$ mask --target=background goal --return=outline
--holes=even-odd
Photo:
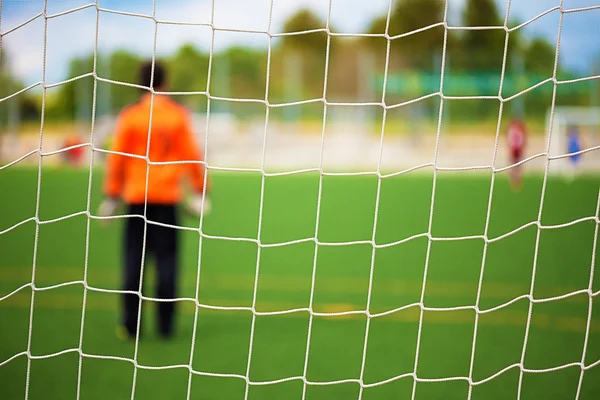
[[[582,152],[589,148],[593,148],[600,143],[600,108],[596,107],[556,107],[548,111],[546,133],[546,140],[550,140],[550,147],[549,156],[556,158],[553,162],[553,168],[549,171],[559,174],[567,174],[570,169],[568,157],[562,157],[569,154],[568,141],[569,129],[574,128],[578,131],[582,138],[582,142],[587,141],[590,143],[582,143]]]

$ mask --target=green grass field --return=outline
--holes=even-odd
[[[194,298],[200,253],[199,302],[215,306],[252,307],[257,258],[260,253],[256,308],[259,312],[309,307],[313,264],[316,256],[313,308],[317,313],[367,309],[371,265],[374,252],[370,313],[380,313],[420,302],[423,283],[425,307],[443,308],[475,305],[485,245],[483,238],[430,242],[422,235],[393,246],[395,242],[428,232],[434,174],[419,172],[383,179],[375,237],[377,250],[369,243],[316,247],[314,241],[260,248],[255,242],[204,239],[199,253],[199,232],[182,230],[181,297]],[[173,342],[160,341],[154,331],[154,304],[145,304],[144,337],[139,344],[137,363],[148,368],[192,363],[194,371],[233,375],[231,377],[192,375],[191,399],[244,399],[249,353],[253,312],[199,308],[195,344],[192,340],[196,305],[190,300],[179,303],[178,333]],[[259,235],[260,174],[214,173],[213,213],[205,218],[203,232],[212,236],[259,239],[265,245],[315,237],[319,175],[309,174],[265,178],[261,231]],[[87,259],[87,283],[91,288],[120,289],[120,221],[106,227],[92,220],[86,257],[86,215],[40,225],[34,281],[37,289],[83,279]],[[306,311],[255,317],[249,378],[254,383],[297,377],[280,383],[249,386],[249,399],[301,399],[310,314]],[[416,373],[422,379],[464,377],[460,380],[416,383],[416,399],[467,399],[475,310],[424,311]],[[378,386],[373,384],[414,371],[421,311],[417,305],[370,319],[363,373],[363,399],[410,399],[415,381],[410,375]],[[586,293],[533,305],[524,365],[528,369],[546,369],[581,361],[590,299]],[[553,297],[589,287],[596,222],[588,220],[565,227],[540,231],[533,297]],[[322,244],[372,240],[378,178],[329,176],[323,178],[318,238]],[[367,316],[313,317],[306,377],[310,383],[360,379]],[[431,234],[438,239],[484,234],[491,174],[438,173]],[[530,292],[538,229],[533,225],[488,244],[479,307],[484,311]],[[530,301],[523,299],[479,316],[472,379],[478,383],[521,360]],[[79,347],[84,290],[81,283],[35,292],[30,354],[41,356]],[[134,358],[134,344],[117,340],[115,334],[120,296],[87,290],[82,347],[84,354]],[[497,175],[487,237],[494,239],[537,219],[543,176],[529,175],[521,192],[511,192],[505,174]],[[600,177],[582,176],[570,184],[554,177],[548,181],[541,221],[543,225],[556,225],[596,215]],[[83,211],[87,200],[88,171],[47,168],[42,173],[39,218],[44,221]],[[29,386],[32,399],[65,399],[76,398],[80,353],[71,351],[58,356],[31,360]],[[0,235],[0,298],[31,281],[36,225],[32,221]],[[135,368],[132,362],[82,357],[81,399],[130,399]],[[36,214],[37,168],[13,167],[0,171],[0,232]],[[26,287],[0,302],[0,363],[27,349],[32,288]],[[578,365],[550,372],[523,374],[521,399],[575,399],[582,369]],[[138,399],[186,399],[190,373],[186,367],[167,369],[137,368],[135,394]],[[28,358],[24,354],[0,366],[0,399],[19,399],[25,396]],[[516,366],[473,388],[472,399],[517,399],[520,369]],[[361,385],[351,381],[332,385],[306,385],[306,399],[356,399]],[[586,366],[600,360],[600,311],[595,297],[585,360]],[[600,399],[600,365],[585,371],[579,399]],[[100,203],[101,169],[93,174],[92,210]],[[154,297],[152,264],[147,265],[145,295]],[[429,247],[427,279],[422,281]],[[596,278],[594,292],[600,288]]]

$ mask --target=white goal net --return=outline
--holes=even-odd
[[[281,0],[269,0],[269,21],[265,30],[253,30],[220,26],[215,20],[215,9],[219,0],[212,0],[210,21],[206,23],[162,19],[156,16],[156,0],[150,13],[123,11],[103,5],[101,0],[54,13],[48,11],[50,1],[44,1],[39,12],[27,19],[6,28],[6,18],[0,18],[0,52],[5,41],[18,31],[37,21],[43,22],[44,37],[42,74],[40,80],[0,97],[0,107],[31,92],[39,90],[41,111],[39,135],[34,135],[35,144],[33,148],[13,146],[10,154],[3,154],[3,163],[0,167],[0,186],[3,177],[32,160],[37,164],[34,213],[25,219],[0,226],[0,243],[27,224],[34,225],[32,245],[33,255],[31,275],[25,283],[11,286],[9,267],[0,263],[0,311],[10,308],[16,299],[28,293],[28,318],[26,347],[0,352],[0,375],[21,360],[26,360],[24,398],[36,397],[31,387],[36,384],[32,364],[41,360],[57,359],[70,354],[77,356],[76,391],[56,394],[62,398],[83,398],[86,382],[83,378],[86,360],[111,360],[133,366],[133,373],[127,390],[133,400],[143,390],[140,375],[144,371],[167,373],[174,369],[187,375],[182,384],[186,399],[210,397],[219,393],[206,393],[193,382],[198,377],[241,382],[243,389],[238,393],[242,399],[253,398],[253,390],[264,388],[283,388],[281,393],[286,393],[288,383],[297,383],[299,388],[293,387],[294,398],[328,398],[326,392],[310,392],[325,387],[333,390],[350,384],[353,388],[347,398],[378,398],[376,390],[408,382],[408,389],[399,388],[396,394],[401,393],[410,399],[433,398],[437,392],[428,392],[424,385],[459,384],[463,386],[444,386],[442,391],[457,390],[461,398],[477,398],[477,388],[490,386],[511,376],[517,398],[535,398],[525,382],[533,375],[556,376],[551,374],[567,371],[574,374],[569,384],[571,398],[588,398],[598,391],[597,381],[600,358],[594,346],[598,346],[598,319],[594,306],[599,290],[594,281],[600,202],[597,181],[591,178],[580,185],[590,185],[578,192],[574,192],[571,205],[576,204],[577,196],[593,192],[593,209],[585,208],[586,214],[561,214],[559,219],[548,219],[546,202],[556,201],[558,189],[552,175],[554,166],[567,161],[566,127],[572,125],[597,127],[600,122],[600,112],[596,107],[566,108],[557,106],[557,93],[561,87],[599,80],[600,76],[588,75],[577,78],[561,79],[559,75],[559,58],[563,20],[569,15],[599,13],[600,4],[580,8],[576,2],[561,0],[537,15],[517,25],[510,24],[512,0],[507,0],[501,24],[497,26],[474,26],[454,25],[449,22],[449,14],[452,1],[444,0],[442,18],[436,23],[398,34],[389,33],[396,1],[390,0],[385,15],[384,31],[380,33],[354,33],[336,31],[332,27],[332,15],[342,1],[322,0],[327,4],[323,28],[285,32],[272,24],[273,10]],[[198,96],[206,100],[205,110],[196,110],[194,116],[200,145],[205,151],[205,165],[209,174],[254,174],[259,178],[255,195],[236,204],[256,203],[256,233],[247,234],[248,230],[240,230],[240,236],[218,233],[234,231],[208,229],[207,224],[221,212],[219,223],[236,225],[237,221],[227,217],[233,210],[219,209],[219,196],[214,197],[214,215],[202,215],[192,225],[174,227],[183,235],[194,234],[194,246],[196,264],[192,266],[193,272],[184,279],[193,279],[193,292],[173,299],[162,299],[148,295],[141,285],[136,294],[141,301],[153,303],[169,301],[190,305],[193,322],[185,345],[189,350],[189,357],[183,362],[152,365],[143,362],[140,357],[144,341],[138,335],[132,345],[132,355],[127,357],[116,356],[110,351],[106,353],[86,351],[84,343],[88,334],[95,334],[85,329],[94,315],[88,299],[97,294],[120,296],[126,292],[114,288],[98,286],[90,280],[91,244],[97,238],[90,235],[96,225],[108,218],[120,224],[127,218],[143,218],[146,226],[157,223],[148,219],[146,215],[119,215],[115,217],[99,217],[95,208],[99,194],[99,176],[95,171],[102,168],[103,158],[112,151],[102,143],[111,135],[114,125],[114,116],[98,116],[100,86],[106,85],[147,90],[154,97],[159,93],[131,82],[116,80],[101,73],[98,65],[99,55],[99,20],[103,15],[114,15],[142,19],[153,25],[153,52],[147,55],[154,61],[158,60],[157,44],[160,28],[166,26],[197,26],[211,30],[212,40],[208,53],[208,65],[205,90],[167,93],[173,96],[186,97]],[[484,95],[462,95],[448,94],[445,85],[449,75],[450,34],[472,32],[500,32],[504,38],[503,54],[498,91]],[[265,91],[261,98],[253,98],[221,96],[214,84],[216,50],[214,46],[215,36],[222,32],[261,35],[268,41],[265,60]],[[277,88],[270,81],[275,73],[273,65],[277,42],[290,37],[301,37],[320,33],[324,35],[322,93],[315,97],[294,99],[289,101],[274,101],[271,94]],[[435,29],[443,30],[439,63],[439,89],[391,103],[386,93],[392,72],[399,65],[390,65],[391,54],[396,43]],[[509,74],[508,57],[510,40],[528,26],[548,14],[557,15],[557,31],[553,74],[537,84],[507,96],[503,86]],[[47,61],[48,57],[47,28],[49,23],[86,10],[96,14],[95,39],[92,69],[81,74],[50,84],[47,78]],[[328,90],[332,76],[344,73],[344,62],[339,62],[333,71],[333,41],[346,38],[365,39],[379,39],[384,45],[378,48],[379,59],[383,60],[381,74],[382,87],[377,99],[331,100]],[[210,241],[228,244],[257,246],[255,256],[250,262],[252,266],[249,303],[242,305],[215,304],[203,301],[204,279],[211,267],[203,252]],[[250,316],[247,332],[235,337],[238,341],[234,348],[239,348],[239,337],[246,337],[247,349],[243,370],[203,369],[195,362],[197,347],[204,337],[199,333],[207,312],[216,311],[229,316],[243,311]],[[78,345],[46,353],[36,353],[32,344],[37,308],[44,300],[46,293],[77,286],[83,289],[82,303],[76,303],[78,322]],[[81,279],[69,279],[50,285],[41,285],[36,280],[47,267],[39,253],[40,231],[51,225],[55,225],[80,217],[86,220],[84,245],[85,260],[80,263]],[[88,176],[85,208],[67,214],[45,219],[43,213],[46,192],[42,195],[47,164],[52,164],[56,157],[76,149],[89,150],[84,166]],[[531,332],[542,324],[535,317],[538,308],[566,302],[565,309],[571,310],[569,301],[582,303],[584,311],[570,319],[569,310],[562,320],[567,326],[566,333],[577,329],[581,346],[577,348],[577,359],[557,362],[542,367],[528,364],[532,345]],[[46,113],[51,105],[51,91],[84,79],[93,80],[91,96],[89,129],[80,143],[65,147],[62,143],[53,144],[53,136],[47,132]],[[277,377],[270,379],[256,379],[255,366],[267,363],[262,357],[269,346],[263,341],[260,346],[255,343],[263,333],[258,331],[259,318],[293,317],[299,314],[306,316],[306,325],[299,334],[302,343],[300,367],[297,372],[282,376],[277,376],[278,363],[263,368],[274,372],[266,375]],[[542,256],[540,250],[550,234],[565,232],[562,237],[573,243],[583,238],[569,235],[570,230],[584,225],[588,228],[586,254],[580,255],[586,271],[577,271],[578,276],[585,275],[584,284],[568,286],[565,290],[539,292],[536,279],[542,274],[540,264],[549,262],[546,252]],[[306,277],[306,302],[290,300],[294,295],[286,292],[272,301],[277,304],[271,309],[260,307],[262,278],[272,272],[264,272],[267,254],[275,249],[287,249],[303,245],[311,246]],[[505,123],[510,116],[507,110],[515,99],[526,96],[542,85],[552,86],[551,106],[546,119],[544,131],[532,136],[530,142],[538,144],[529,148],[522,161],[515,163],[510,159],[504,136]],[[312,219],[308,231],[299,229],[296,235],[280,237],[275,234],[285,224],[296,224],[305,227],[304,221],[282,221],[280,226],[274,220],[272,209],[287,208],[267,193],[275,179],[296,178],[305,175],[315,176],[314,198],[309,199]],[[332,366],[320,358],[324,365],[315,365],[314,353],[344,340],[344,328],[338,329],[334,338],[316,339],[317,324],[323,319],[338,319],[344,321],[362,320],[359,342],[353,343],[358,368],[346,376],[334,378],[324,372],[320,375],[315,371],[328,369]],[[487,321],[499,312],[506,318],[513,305],[524,305],[520,310],[522,333],[513,349],[517,348],[518,358],[482,375],[477,369],[491,344],[482,350],[481,337],[489,335]],[[485,282],[488,278],[491,253],[495,254],[499,242],[511,240],[518,241],[523,232],[534,232],[524,250],[527,254],[525,286],[496,285],[499,301],[493,305],[483,299],[489,289]],[[368,247],[368,257],[358,260],[350,256],[338,264],[359,265],[364,274],[361,289],[356,289],[365,299],[358,301],[360,306],[320,307],[319,298],[335,297],[337,285],[352,287],[352,267],[348,267],[348,276],[335,275],[327,281],[327,269],[340,270],[322,263],[323,254],[331,250],[362,247]],[[456,197],[469,197],[469,184],[443,181],[446,175],[474,178],[483,176],[487,179],[478,195],[482,202],[480,223],[476,232],[456,230],[449,211],[440,206],[448,198],[446,186],[456,185]],[[463,368],[451,368],[439,374],[424,372],[424,364],[442,363],[454,353],[435,352],[436,345],[431,343],[432,328],[431,321],[452,326],[463,312],[471,315],[468,327],[462,330],[460,336],[468,336]],[[461,102],[494,102],[498,111],[494,114],[491,132],[483,139],[479,135],[463,141],[446,127],[447,112]],[[497,214],[503,200],[516,202],[515,208],[521,207],[505,182],[510,171],[518,166],[535,166],[540,177],[536,183],[525,182],[521,196],[534,191],[536,195],[530,220],[500,227],[495,221],[504,217]],[[376,359],[372,354],[381,346],[396,346],[399,341],[391,340],[383,344],[376,342],[381,335],[378,322],[407,312],[408,317],[398,317],[397,321],[414,323],[414,335],[401,336],[402,345],[410,355],[410,369],[398,372],[390,360]],[[407,267],[400,254],[392,257],[391,275],[409,276],[406,281],[396,277],[390,279],[388,286],[392,306],[386,308],[373,305],[379,298],[376,292],[386,278],[381,278],[378,261],[380,253],[421,241],[425,243],[423,257],[416,273],[397,270]],[[324,233],[337,229],[343,231],[348,215],[329,217],[339,207],[343,208],[342,200],[352,201],[352,196],[360,196],[344,185],[355,185],[363,179],[372,179],[370,188],[372,196],[360,206],[368,203],[369,209],[352,211],[363,216],[368,214],[368,235],[354,238],[350,232],[343,232],[335,239],[329,239]],[[394,136],[396,112],[434,100],[432,134],[421,137],[420,146],[414,144],[410,138]],[[481,243],[474,254],[462,256],[477,259],[476,273],[468,277],[473,296],[463,302],[460,293],[466,286],[440,282],[443,275],[448,282],[458,280],[462,273],[458,263],[449,266],[452,270],[433,278],[431,274],[441,274],[436,266],[444,264],[437,258],[453,258],[459,250],[440,254],[439,246],[470,243]],[[405,218],[403,211],[389,205],[406,200],[413,197],[412,189],[390,192],[386,183],[422,175],[426,175],[426,213]],[[320,119],[310,127],[316,134],[286,134],[291,127],[298,127],[301,123],[284,124],[273,116],[285,110],[305,106],[318,106]],[[235,113],[220,113],[214,109],[224,103],[231,105],[255,105],[260,107],[262,114],[250,122],[231,116]],[[461,299],[456,303],[440,306],[430,302],[429,291],[442,288]],[[585,157],[593,175],[596,171],[599,146],[597,142],[587,144],[579,153]],[[286,278],[273,284],[274,291],[300,280],[300,274],[280,270],[273,275],[287,273]],[[343,187],[337,189],[344,194],[334,206],[324,199],[332,181]],[[361,110],[377,116],[377,121],[367,127],[357,123],[365,118]],[[414,228],[402,237],[394,236],[396,232],[406,228],[401,225],[419,219]],[[387,364],[392,371],[383,378],[371,379],[376,368],[387,370]],[[153,132],[150,126],[147,152],[145,157],[148,172],[153,165],[148,155]],[[237,324],[229,324],[212,335],[227,335],[230,329],[237,330]],[[318,295],[322,279],[329,284],[327,295]],[[414,297],[402,304],[395,301],[412,290]],[[236,269],[232,268],[231,273],[222,280],[237,282]],[[1,318],[2,330],[11,329],[12,320]],[[282,336],[291,335],[284,327],[286,319],[277,326]],[[215,258],[226,259],[227,253],[237,251],[227,247]],[[449,222],[442,230],[437,224],[442,214]],[[0,0],[0,17],[5,14],[8,2]],[[169,353],[169,344],[161,344],[160,354]],[[244,136],[233,131],[243,128],[250,133]],[[282,344],[276,351],[283,354],[288,350]],[[336,121],[330,121],[337,111],[341,117]],[[396,221],[394,216],[402,214],[405,219]],[[344,363],[344,350],[337,355]],[[565,265],[555,267],[565,274]],[[468,129],[469,121],[457,129]],[[377,130],[375,134],[365,134],[365,130]],[[120,269],[115,269],[114,274],[120,279]],[[112,337],[103,339],[103,344],[112,341]],[[142,265],[142,275],[147,274],[147,268]],[[501,325],[503,319],[499,318],[492,320]],[[55,201],[57,208],[61,201],[59,195]],[[117,252],[117,249],[104,249],[104,252]],[[287,209],[284,213],[291,214],[297,210]],[[1,386],[11,385],[11,381],[4,381]],[[504,258],[503,262],[510,263],[512,258]],[[338,393],[329,398],[346,396]],[[2,283],[4,272],[7,284]],[[269,239],[264,238],[269,228]],[[113,383],[106,381],[104,385],[109,386]],[[9,208],[2,213],[12,213]],[[224,198],[222,204],[230,204]],[[11,316],[8,312],[0,316]],[[277,342],[275,333],[272,341]]]

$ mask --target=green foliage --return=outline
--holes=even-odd
[[[398,1],[390,19],[389,35],[393,36],[406,33],[443,22],[444,0],[406,0]],[[444,39],[444,27],[438,26],[419,33],[410,35],[400,39],[396,39],[392,46],[396,48],[396,43],[400,49],[398,53],[406,58],[405,62],[408,67],[420,69],[429,69],[433,67],[436,58],[441,58]]]
[[[395,0],[389,17],[385,14],[373,19],[368,33],[389,34],[390,42],[383,37],[340,38],[334,36],[328,39],[325,20],[308,9],[299,10],[284,23],[283,31],[288,33],[313,32],[289,35],[273,40],[267,83],[267,49],[232,47],[213,55],[212,61],[207,51],[185,44],[164,59],[168,74],[168,90],[175,92],[197,92],[191,95],[177,96],[177,100],[199,113],[207,109],[207,91],[214,97],[250,99],[264,99],[268,86],[268,100],[274,103],[320,98],[323,94],[326,64],[328,66],[327,99],[334,101],[353,101],[361,95],[361,82],[370,81],[377,85],[374,96],[380,98],[383,87],[381,80],[387,61],[388,83],[385,99],[390,104],[435,92],[437,87],[423,93],[412,73],[427,75],[438,85],[444,42],[446,46],[445,74],[445,94],[453,86],[452,96],[476,95],[470,92],[472,83],[452,83],[452,76],[501,76],[507,34],[504,29],[493,29],[458,31],[436,26],[444,20],[445,0]],[[528,42],[520,29],[509,33],[505,76],[514,81],[526,75],[547,78],[553,74],[556,47],[540,36]],[[88,76],[48,90],[45,120],[90,120],[95,85],[93,77]],[[137,85],[141,56],[126,50],[119,50],[109,54],[98,54],[96,72],[100,78]],[[96,81],[96,115],[116,114],[125,106],[138,101],[141,91],[130,86]],[[501,27],[504,23],[494,0],[467,0],[461,25],[471,27]],[[456,102],[451,106],[453,117],[468,119],[497,115],[497,103],[493,101],[479,101],[475,112],[472,104]],[[578,90],[558,93],[557,104],[585,105],[593,102],[592,83],[569,84]],[[265,108],[258,104],[214,100],[211,104],[211,111],[230,111],[239,116],[263,113]],[[21,118],[38,118],[41,111],[40,90],[24,93],[17,98]],[[526,112],[543,114],[550,104],[547,87],[528,93],[524,100]],[[0,98],[21,89],[24,85],[10,76],[6,68],[7,60],[5,51],[0,59]],[[70,60],[67,80],[94,72],[94,56],[90,55]],[[361,56],[369,52],[372,57],[375,70],[372,76],[359,76]],[[394,93],[394,80],[401,77],[403,86],[410,86],[419,93]],[[0,107],[0,126],[7,124],[7,107]],[[437,114],[437,101],[424,102],[432,115]],[[559,78],[564,79],[571,76],[568,71],[558,70]],[[509,21],[510,28],[519,25],[519,21]],[[316,115],[320,115],[322,107],[315,104]],[[490,93],[484,95],[497,95],[497,88]],[[417,33],[407,34],[423,28],[428,28]],[[600,99],[599,89],[595,99]]]
[[[323,92],[324,73],[327,54],[328,35],[324,30],[305,34],[285,36],[273,55],[274,73],[269,84],[275,84],[274,92],[280,91],[285,92],[285,79],[289,78],[290,61],[299,63],[298,68],[303,87],[294,95],[294,99],[286,98],[287,101],[319,97]],[[302,32],[326,28],[326,22],[310,10],[302,9],[290,17],[284,24],[283,32]],[[334,40],[330,38],[330,46]],[[330,30],[335,31],[330,25]]]
[[[16,111],[20,111],[26,118],[31,116],[32,103],[31,99],[23,95],[9,99],[0,103],[0,135],[4,132],[6,127],[10,124],[10,113]],[[11,75],[8,69],[7,52],[2,50],[0,57],[0,99],[4,98],[14,93],[23,88],[23,84]]]
[[[8,73],[3,66],[3,61],[0,57],[0,98],[4,98],[13,92],[12,87],[14,86],[11,78]],[[0,127],[6,126],[8,122],[8,109],[3,103],[0,107]]]
[[[538,36],[537,38],[533,39],[526,49],[524,57],[525,59],[525,68],[526,70],[543,76],[550,77],[553,73],[555,62],[555,57],[556,51],[554,46],[545,39]]]
[[[592,97],[590,101],[592,106],[599,107],[600,105],[600,79],[596,79],[592,81],[593,89],[592,93]],[[600,54],[596,58],[594,62],[594,67],[593,71],[596,76],[600,75]]]
[[[67,119],[86,118],[78,114],[78,110],[81,110],[84,106],[82,99],[82,93],[93,93],[93,79],[87,78],[82,78],[60,87],[54,101],[48,105],[49,109],[48,115],[49,119]],[[82,58],[78,58],[71,60],[68,74],[68,78],[73,78],[93,71],[93,66],[94,62],[93,55]]]
[[[168,72],[168,90],[176,92],[199,92],[206,91],[209,59],[208,54],[201,52],[190,44],[185,44],[176,52],[174,56],[166,60],[166,65]],[[195,96],[186,96],[181,98],[180,101],[192,109],[197,110],[206,109],[206,96],[201,95]]]
[[[166,63],[169,71],[168,85],[170,90],[178,92],[189,91],[206,91],[206,81],[208,74],[208,66],[209,60],[207,54],[201,52],[190,44],[185,44],[178,50],[172,58],[168,59]]]
[[[487,29],[485,30],[469,30],[464,33],[462,40],[462,45],[464,52],[462,60],[466,69],[495,71],[501,68],[505,45],[506,31],[499,29]],[[500,17],[494,0],[468,0],[463,15],[463,25],[470,27],[482,27],[502,26],[503,23]]]
[[[111,55],[109,63],[110,79],[116,81],[136,84],[140,84],[138,76],[138,71],[142,60],[138,56],[123,50],[119,50]],[[138,100],[140,93],[139,89],[123,85],[111,85],[111,108],[113,112],[117,112],[125,106],[134,103]]]
[[[215,69],[213,72],[218,75],[217,68],[225,63],[227,64],[227,70],[229,73],[229,96],[247,98],[264,98],[267,60],[267,55],[264,51],[241,47],[231,47],[222,53],[216,55],[214,63]]]
[[[392,66],[396,65],[404,67],[422,69],[429,69],[433,68],[437,60],[441,59],[444,37],[444,27],[438,26],[415,34],[399,38],[394,38],[391,44],[390,55]],[[444,0],[398,0],[394,5],[389,20],[388,35],[392,37],[404,34],[443,22],[444,6]],[[381,34],[386,32],[387,16],[383,15],[375,19],[368,29],[369,33]],[[385,42],[378,42],[372,49],[377,52],[385,51],[386,46]]]
[[[5,59],[6,55],[2,54],[0,58],[0,97],[3,98],[11,93],[11,88],[13,85],[13,80],[8,71],[6,67],[7,63]]]
[[[311,54],[318,57],[324,57],[327,43],[327,34],[321,31],[312,33],[286,36],[283,40],[286,46],[299,51]],[[308,9],[302,9],[296,13],[285,22],[283,28],[284,32],[301,32],[321,29],[325,28],[325,22],[321,20],[318,16]]]

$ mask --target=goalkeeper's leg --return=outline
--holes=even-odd
[[[178,259],[177,255],[178,247],[178,229],[155,225],[149,225],[150,240],[152,241],[152,248],[156,258],[157,274],[157,298],[164,300],[171,300],[176,298],[177,290],[177,281]],[[173,329],[175,313],[175,301],[159,301],[157,305],[158,307],[158,330],[160,335],[165,338],[170,337],[173,333]],[[177,211],[175,205],[162,205],[158,206],[153,206],[153,219],[158,222],[175,226],[177,226]]]
[[[144,234],[144,227],[145,221],[139,217],[131,217],[126,219],[124,251],[125,265],[124,273],[123,290],[138,292],[140,288],[140,280],[142,257]],[[139,305],[139,296],[136,294],[123,294],[123,318],[122,323],[129,338],[134,338],[137,330]],[[131,205],[128,210],[128,214],[139,214],[143,215],[143,205]]]

